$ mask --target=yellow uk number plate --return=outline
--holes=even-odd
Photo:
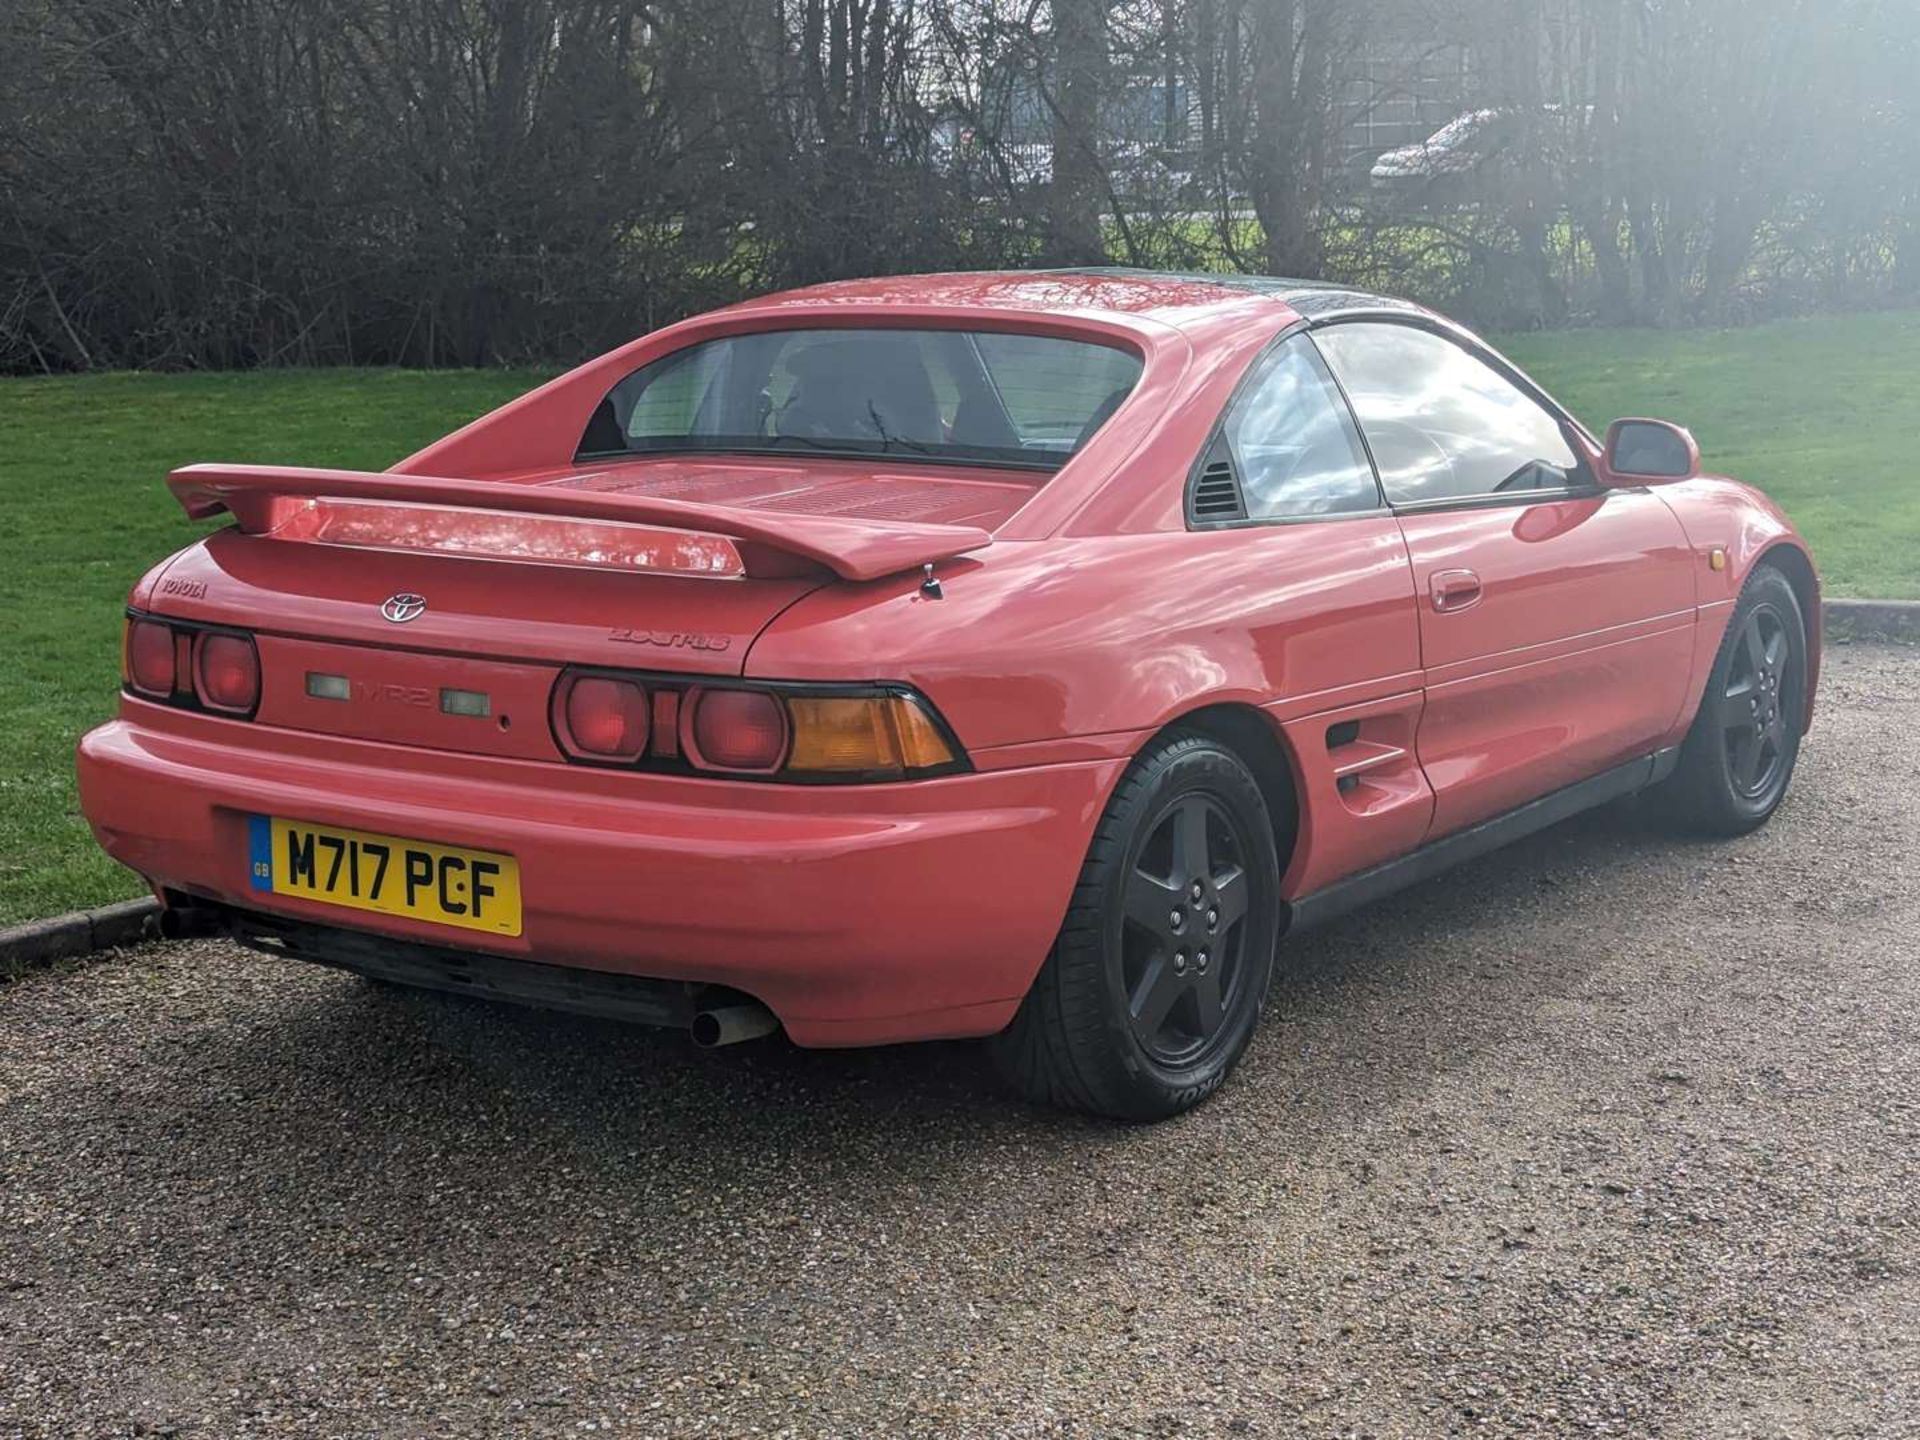
[[[522,924],[519,875],[515,857],[374,833],[320,826],[276,817],[249,816],[250,879],[255,890],[507,936],[519,936]]]

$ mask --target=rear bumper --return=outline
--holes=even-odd
[[[1010,1019],[1060,925],[1096,819],[1125,760],[1063,764],[879,786],[797,787],[637,775],[344,740],[171,711],[128,699],[120,717],[85,736],[77,754],[82,807],[102,847],[159,887],[329,926],[623,974],[734,987],[763,1001],[800,1045],[851,1045],[993,1033]],[[519,938],[484,936],[252,890],[248,873],[247,818],[260,813],[514,854],[520,863],[525,925]]]

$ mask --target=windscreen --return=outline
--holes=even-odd
[[[1096,343],[1005,332],[890,329],[799,329],[746,334],[702,343],[663,357],[620,381],[597,408],[579,447],[579,457],[700,452],[897,456],[976,465],[1055,468],[1087,441],[1124,400],[1140,376],[1141,361],[1128,351]]]

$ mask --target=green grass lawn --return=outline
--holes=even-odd
[[[189,524],[161,482],[169,468],[195,460],[301,463],[378,469],[529,387],[541,376],[495,372],[275,371],[234,374],[163,376],[133,374],[0,380],[0,629],[9,638],[9,662],[0,672],[0,926],[142,893],[137,879],[99,853],[76,809],[71,761],[74,740],[115,707],[122,613],[128,589],[149,566],[209,527]]]
[[[379,468],[533,384],[537,374],[495,372],[279,371],[189,376],[112,375],[0,381],[0,616],[12,649],[0,685],[0,925],[135,895],[139,882],[97,853],[75,807],[70,754],[75,737],[114,709],[122,606],[129,586],[148,566],[195,535],[159,482],[170,467],[199,459]],[[1791,322],[1730,333],[1579,332],[1515,338],[1509,352],[1597,428],[1618,414],[1655,413],[1693,426],[1710,464],[1766,486],[1810,536],[1832,593],[1920,598],[1920,495],[1903,458],[1920,432],[1920,312]]]
[[[1598,433],[1611,418],[1642,413],[1685,423],[1696,433],[1707,469],[1736,476],[1766,489],[1810,540],[1828,595],[1920,599],[1920,475],[1910,468],[1920,447],[1920,311],[1796,320],[1726,332],[1593,331],[1513,337],[1502,348]]]

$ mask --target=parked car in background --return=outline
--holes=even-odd
[[[981,1036],[1026,1095],[1124,1118],[1166,1117],[1210,1095],[1245,1051],[1286,936],[1593,805],[1646,790],[1681,824],[1723,836],[1764,824],[1788,789],[1819,672],[1818,583],[1804,543],[1761,493],[1700,472],[1692,438],[1660,420],[1617,421],[1603,442],[1480,339],[1413,304],[1300,282],[1109,271],[919,276],[839,283],[769,297],[671,326],[580,367],[381,472],[193,464],[167,480],[188,515],[233,522],[154,567],[129,596],[120,713],[79,744],[80,799],[101,846],[148,879],[175,927],[217,928],[252,946],[388,979],[682,1026],[709,1044],[781,1029],[807,1047]]]
[[[1591,107],[1570,108],[1550,104],[1533,111],[1511,108],[1482,108],[1458,115],[1423,141],[1385,151],[1373,163],[1368,176],[1375,194],[1391,204],[1454,205],[1488,197],[1532,167],[1564,177],[1577,145],[1576,120],[1589,114]]]
[[[1431,180],[1439,175],[1464,173],[1485,158],[1488,142],[1502,111],[1481,108],[1456,117],[1422,141],[1387,150],[1376,158],[1369,177],[1378,184]]]
[[[1197,157],[1181,149],[1130,141],[1112,147],[1105,158],[1114,193],[1125,203],[1149,210],[1180,205],[1199,205],[1203,200],[1198,191],[1194,167]]]
[[[930,136],[929,155],[936,168],[946,175],[986,177],[989,190],[1003,189],[1018,191],[1041,188],[1051,183],[1053,154],[1050,142],[998,142],[966,124],[953,120],[935,128]]]

